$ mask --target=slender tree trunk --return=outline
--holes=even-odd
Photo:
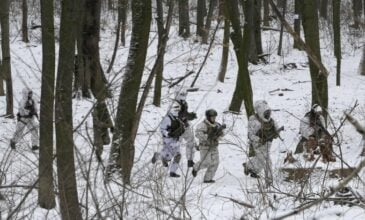
[[[270,9],[268,0],[263,0],[264,9],[263,20],[263,25],[267,27],[271,26],[270,25],[269,19],[270,13]]]
[[[203,44],[207,44],[208,42],[209,34],[211,26],[211,22],[213,18],[214,9],[215,9],[217,4],[217,0],[210,0],[209,8],[207,17],[206,22],[204,29],[202,38],[202,42]]]
[[[3,81],[4,83],[4,79],[5,77],[3,76],[2,67],[2,61],[0,56],[0,96],[4,96],[5,94],[4,89],[4,85]]]
[[[262,42],[261,33],[261,0],[255,0],[254,3],[254,16],[253,16],[255,27],[254,34],[255,32],[255,43],[258,56],[259,55],[263,54]]]
[[[22,3],[22,41],[27,43],[29,42],[28,33],[28,24],[27,26],[28,20],[28,11],[27,0],[23,0]]]
[[[307,0],[303,2],[303,26],[305,38],[307,44],[312,50],[315,54],[319,60],[321,60],[320,47],[319,35],[318,18],[318,14],[316,8],[316,0]],[[327,77],[320,73],[318,68],[310,58],[309,61],[310,71],[312,82],[312,104],[320,104],[323,108],[327,109],[328,105],[328,92]]]
[[[327,20],[328,15],[327,11],[328,13],[328,0],[321,0],[320,7],[320,16],[325,19]]]
[[[72,112],[72,88],[71,84],[74,65],[75,43],[75,37],[73,25],[76,23],[74,10],[75,8],[75,4],[73,0],[63,0],[61,8],[60,40],[59,55],[56,89],[55,111],[56,131],[56,143],[57,163],[58,183],[61,214],[63,219],[82,219],[82,217],[79,205],[76,181],[75,173],[74,154],[73,129]]]
[[[282,22],[281,24],[280,35],[279,39],[278,54],[280,56],[281,56],[282,44],[282,40],[283,36],[284,26]],[[283,8],[283,12],[282,14],[285,19],[286,10],[286,6],[287,4],[286,0],[284,0],[283,3],[284,4],[282,10]]]
[[[250,39],[249,40],[250,42],[248,50],[248,59],[250,63],[254,64],[258,64],[258,49],[256,43],[256,31],[255,33],[256,28],[255,13],[256,13],[255,6],[255,1],[258,1],[256,0],[249,1],[243,0],[241,0],[241,5],[243,9],[245,18],[245,26],[247,23],[249,30],[250,28],[249,35]]]
[[[362,60],[360,64],[360,74],[365,76],[365,47],[363,47],[363,51]]]
[[[242,37],[242,35],[239,12],[238,9],[238,4],[237,0],[233,0],[231,1],[226,1],[226,9],[230,19],[232,26],[233,31],[231,34],[231,39],[233,43],[239,68],[238,73],[235,90],[232,99],[229,109],[231,111],[239,112],[241,108],[242,102],[244,100],[245,107],[247,116],[248,117],[254,113],[252,95],[252,90],[250,78],[248,68],[248,50],[250,42],[251,31],[253,31],[251,26],[249,25],[249,21],[245,22],[244,29],[244,33]],[[253,0],[247,0],[247,4],[251,4],[253,7]],[[250,8],[249,6],[244,8]]]
[[[222,53],[222,57],[219,72],[218,77],[218,81],[223,82],[224,82],[225,77],[227,69],[228,60],[229,50],[229,46],[230,28],[230,24],[229,15],[225,16],[226,15],[222,15],[222,18],[219,19],[224,19],[224,34],[222,47],[223,47]],[[222,7],[224,9],[224,5],[226,0],[220,0],[220,7]],[[225,10],[223,10],[223,14],[225,11]]]
[[[206,1],[204,0],[197,0],[197,30],[196,32],[197,36],[203,36],[204,28],[204,18],[206,15],[207,14],[206,9]]]
[[[40,139],[39,162],[39,189],[38,202],[41,208],[50,209],[55,208],[55,197],[53,181],[53,128],[54,130],[53,122],[54,104],[55,58],[55,44],[54,25],[53,0],[41,0],[41,12],[42,34],[42,80],[41,93],[40,116]]]
[[[13,88],[12,84],[11,63],[10,49],[9,34],[9,0],[1,0],[0,3],[0,15],[1,37],[1,44],[2,54],[3,58],[1,71],[6,83],[6,100],[7,104],[6,111],[6,115],[11,118],[15,117],[14,116],[13,111]]]
[[[300,36],[301,29],[301,25],[302,7],[302,1],[300,0],[295,0],[295,10],[294,27],[294,31]],[[299,43],[296,41],[294,41],[294,43],[293,47],[299,50],[303,49],[301,47],[300,49]]]
[[[340,87],[341,81],[341,35],[340,16],[341,1],[339,0],[333,0],[333,18],[334,46],[334,52],[337,60],[336,75],[336,85]]]
[[[132,134],[132,130],[136,115],[136,108],[138,97],[138,93],[144,69],[147,51],[149,37],[151,18],[151,0],[132,0],[132,34],[127,65],[122,84],[115,123],[115,132],[113,136],[112,148],[110,157],[114,158],[113,154],[117,148],[119,155],[116,159],[122,172],[123,181],[125,184],[129,184],[134,160],[134,139],[131,138]]]
[[[172,13],[174,5],[174,0],[170,0],[169,3],[169,11],[166,23],[166,28],[164,28],[163,13],[163,7],[162,0],[156,0],[157,10],[157,16],[156,21],[157,19],[158,35],[159,39],[157,51],[158,51],[156,62],[153,69],[154,73],[150,73],[156,75],[155,82],[154,96],[153,103],[154,105],[159,107],[161,103],[161,96],[162,84],[163,74],[164,66],[163,68],[164,61],[165,49],[167,44],[168,36],[172,19]]]
[[[120,12],[120,21],[118,22],[121,22],[121,30],[120,28],[121,42],[122,46],[125,46],[126,42],[125,41],[125,35],[127,23],[127,19],[128,5],[128,0],[119,0],[119,6],[118,15]]]
[[[179,36],[184,37],[182,38],[187,38],[190,36],[190,32],[189,13],[189,0],[179,0]]]
[[[352,0],[353,12],[354,20],[354,24],[352,26],[353,28],[358,29],[360,28],[360,26],[361,12],[362,9],[361,2],[362,4],[361,0]]]

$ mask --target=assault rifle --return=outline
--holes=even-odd
[[[217,124],[215,127],[211,128],[211,130],[208,134],[208,139],[213,140],[217,139],[217,138],[223,134],[223,130],[226,129],[226,124],[222,124],[222,125],[218,123]]]
[[[258,131],[257,136],[259,136],[261,139],[263,143],[265,143],[271,141],[276,138],[279,137],[280,139],[280,137],[279,133],[284,130],[284,126],[282,126],[279,128],[271,134],[270,135],[266,135],[266,132],[262,132],[264,131],[261,129]]]

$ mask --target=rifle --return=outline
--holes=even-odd
[[[222,124],[222,125],[218,123],[217,124],[214,128],[210,129],[212,130],[208,133],[208,139],[212,140],[216,140],[217,138],[223,134],[223,130],[226,129],[226,124]]]
[[[263,141],[261,142],[265,143],[271,141],[276,138],[279,137],[281,139],[280,135],[279,134],[280,132],[284,130],[284,126],[281,126],[281,127],[274,131],[271,135],[267,136],[265,134],[262,129],[259,130],[257,134],[257,136],[259,136]]]

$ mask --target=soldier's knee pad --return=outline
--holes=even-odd
[[[177,163],[179,163],[181,159],[181,154],[180,153],[178,154],[174,157],[174,161]]]

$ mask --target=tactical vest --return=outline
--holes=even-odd
[[[29,114],[24,116],[21,117],[30,117],[30,118],[34,116],[35,114],[36,116],[36,113],[33,99],[28,99],[26,102],[24,109],[28,110],[29,112]]]
[[[170,118],[171,124],[168,128],[168,130],[170,134],[171,137],[176,138],[180,137],[185,131],[185,127],[184,122],[177,117],[174,116],[170,114],[167,116]]]
[[[267,122],[264,121],[260,119],[258,115],[256,115],[257,120],[261,123],[261,129],[256,133],[257,137],[258,135],[261,139],[267,137],[271,137],[275,136],[276,132],[275,125],[273,119],[271,119]]]

